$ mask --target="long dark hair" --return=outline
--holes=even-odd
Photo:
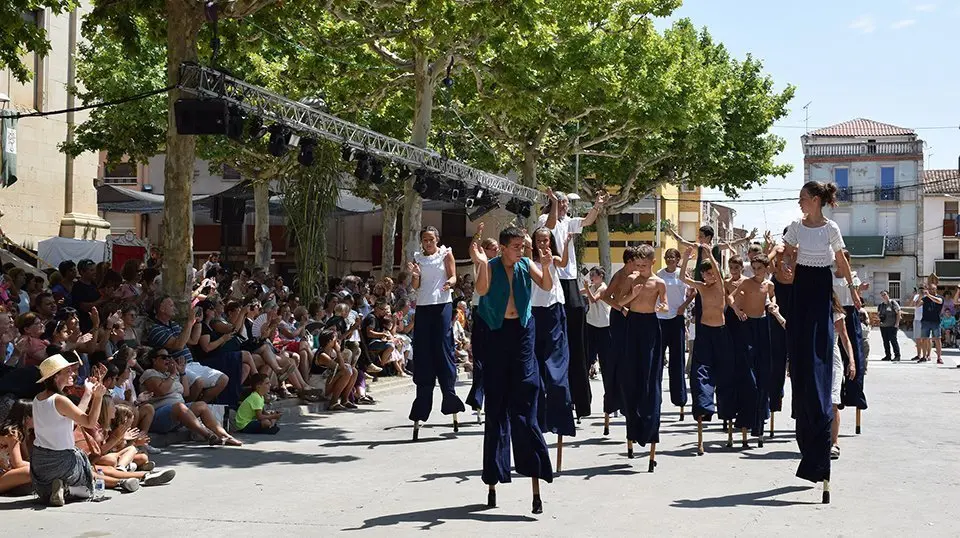
[[[540,233],[546,233],[549,238],[549,243],[552,255],[562,256],[562,254],[559,250],[554,236],[551,230],[545,226],[541,226],[535,230],[532,236],[533,261],[540,263],[542,263],[539,250],[536,244],[536,236]]]
[[[812,197],[819,197],[821,204],[821,208],[829,204],[832,207],[836,206],[837,186],[832,183],[824,183],[817,181],[808,181],[801,189],[806,191]]]

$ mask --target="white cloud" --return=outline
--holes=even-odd
[[[904,19],[891,24],[891,28],[895,30],[899,30],[914,25],[917,21],[914,19]]]
[[[926,4],[921,4],[914,6],[914,10],[920,12],[934,12],[937,8],[937,4],[928,3]]]
[[[851,22],[849,26],[850,29],[857,30],[865,34],[874,32],[876,28],[876,23],[873,17],[865,15],[858,18]]]

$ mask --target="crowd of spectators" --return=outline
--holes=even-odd
[[[211,445],[241,445],[244,434],[276,434],[281,428],[281,413],[271,404],[282,399],[298,399],[307,403],[326,401],[330,412],[376,404],[366,384],[378,376],[409,376],[414,368],[412,344],[416,307],[409,274],[373,279],[353,275],[331,280],[322,300],[303,303],[282,277],[269,275],[262,267],[228,269],[212,254],[199,269],[190,269],[194,289],[188,305],[162,294],[158,259],[126,261],[118,273],[107,263],[65,261],[42,277],[5,265],[0,283],[0,494],[33,490],[47,503],[61,505],[65,497],[89,497],[90,480],[102,478],[107,486],[131,493],[141,486],[168,483],[175,473],[156,469],[149,456],[158,453],[150,438],[183,429],[194,439]],[[473,298],[472,274],[461,275],[455,289],[454,328],[458,363],[470,370],[469,324]],[[83,466],[59,465],[71,458],[65,452],[82,454]],[[68,448],[62,434],[67,419],[73,434]],[[41,408],[43,428],[34,423],[34,413]],[[57,449],[67,460],[50,459]]]

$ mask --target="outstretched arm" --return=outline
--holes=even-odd
[[[688,277],[688,273],[687,271],[692,251],[693,251],[693,246],[689,246],[684,253],[680,270],[680,277],[683,282],[694,288],[698,291],[700,290],[703,283]]]
[[[592,225],[595,221],[601,211],[606,199],[606,192],[600,192],[598,195],[594,205],[584,218],[582,224],[585,227]]]

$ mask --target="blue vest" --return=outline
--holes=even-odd
[[[502,326],[510,295],[509,283],[505,268],[500,256],[488,261],[488,270],[490,274],[490,284],[487,294],[481,296],[478,308],[478,313],[491,330],[499,330]],[[531,296],[532,282],[529,269],[530,262],[529,258],[522,258],[513,266],[513,297],[521,325],[526,327],[531,316]]]

